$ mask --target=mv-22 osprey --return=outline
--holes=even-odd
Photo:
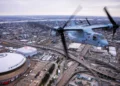
[[[104,6],[104,10],[107,15],[108,19],[110,20],[111,24],[95,25],[83,26],[79,25],[73,26],[68,26],[67,28],[67,25],[74,16],[73,14],[69,19],[63,26],[64,27],[56,27],[51,30],[51,35],[56,36],[61,36],[61,39],[63,44],[64,50],[67,56],[67,50],[64,34],[64,32],[67,32],[68,36],[69,39],[77,43],[89,44],[91,45],[103,47],[108,46],[108,42],[103,35],[103,34],[98,33],[93,31],[93,29],[97,29],[104,28],[106,29],[106,27],[109,31],[109,29],[111,30],[112,28],[113,32],[113,38],[115,33],[116,33],[116,31],[119,27],[118,23],[117,25],[116,23],[111,16],[107,10],[106,6],[105,8]],[[76,14],[78,10],[79,9],[75,9],[77,10],[73,13]],[[89,24],[89,21],[88,22]]]

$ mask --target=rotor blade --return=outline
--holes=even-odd
[[[116,33],[117,28],[119,28],[119,25],[117,24],[116,23],[111,16],[107,10],[106,6],[105,8],[104,6],[104,11],[105,11],[110,21],[113,25],[113,38],[115,33]]]
[[[118,25],[116,23],[111,16],[108,11],[106,7],[104,7],[104,10],[107,15],[107,16],[112,24],[114,25]]]
[[[83,23],[82,20],[78,19],[75,19],[75,20],[78,24]]]
[[[114,38],[114,34],[116,33],[117,28],[114,28],[113,31],[113,36]]]
[[[66,31],[81,31],[81,29],[66,29],[68,28],[64,29],[57,29],[53,28],[53,30],[58,31],[60,33],[61,30]]]
[[[89,25],[91,25],[87,18],[86,19],[86,20]]]
[[[65,28],[72,18],[74,18],[75,15],[80,11],[81,7],[82,6],[78,6],[74,12],[70,17],[66,23],[64,24],[62,28]]]
[[[62,43],[63,45],[65,54],[67,58],[69,58],[68,54],[67,47],[64,35],[63,30],[60,34]]]
[[[64,29],[64,31],[81,31],[81,29]]]

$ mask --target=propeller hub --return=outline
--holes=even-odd
[[[58,33],[63,33],[64,31],[65,30],[61,27],[60,27],[57,29]]]

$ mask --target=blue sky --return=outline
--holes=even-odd
[[[105,14],[102,7],[107,6],[109,11],[110,11],[111,15],[116,16],[120,16],[120,0],[0,0],[0,15],[71,15],[77,7],[79,4],[82,8],[78,14],[79,15],[97,16],[105,16]]]

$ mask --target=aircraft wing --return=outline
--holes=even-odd
[[[83,29],[83,27],[75,25],[76,26],[69,26],[64,28],[64,31],[78,31]]]
[[[108,29],[113,27],[113,25],[111,24],[106,24],[104,25],[96,25],[84,26],[84,28],[93,29],[101,29],[108,28]]]
[[[75,31],[83,29],[86,30],[99,29],[104,29],[109,28],[107,29],[112,29],[113,25],[111,24],[102,24],[100,25],[93,25],[85,26],[87,25],[83,26],[79,25],[75,26],[71,26],[67,27],[64,28],[65,31],[72,31],[77,30]]]
[[[114,26],[111,24],[106,24],[104,25],[95,25],[85,26],[87,25],[83,26],[79,25],[73,26],[69,26],[64,28],[64,31],[78,31],[83,30],[92,31],[94,29],[106,29],[106,28],[110,29]],[[59,28],[54,28],[57,30]]]

